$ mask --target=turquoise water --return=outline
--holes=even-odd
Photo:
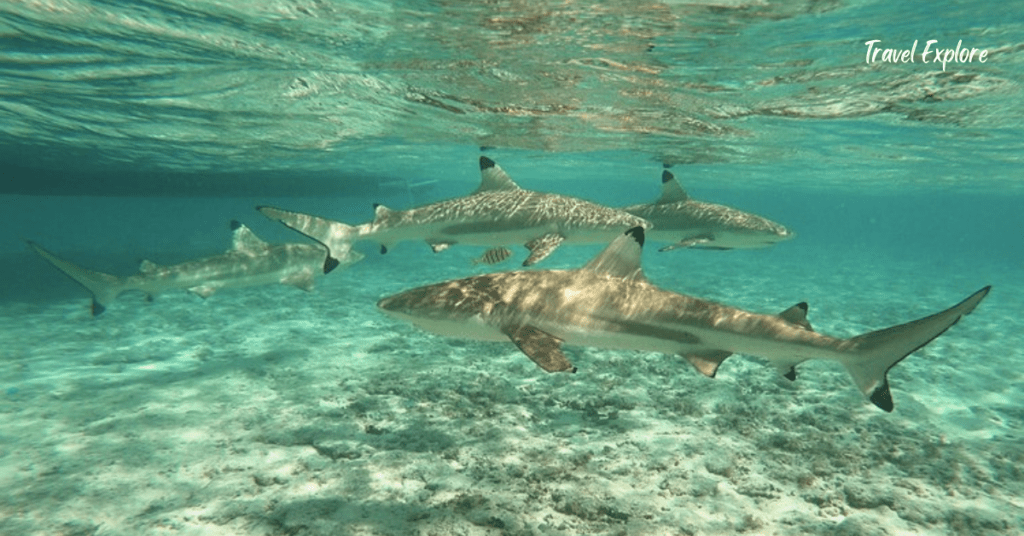
[[[0,197],[5,208],[0,247],[0,534],[535,534],[1009,534],[1024,532],[1022,390],[1024,222],[1022,2],[616,2],[259,2],[125,2],[43,0],[0,3]],[[269,204],[354,224],[372,220],[374,202],[399,210],[468,194],[478,186],[480,154],[496,160],[523,188],[575,196],[611,206],[653,201],[666,166],[695,199],[733,206],[783,223],[799,236],[764,250],[643,252],[644,271],[661,288],[771,314],[805,300],[816,331],[844,338],[912,320],[949,307],[986,284],[994,290],[975,312],[890,371],[895,412],[875,409],[834,362],[809,361],[792,384],[759,359],[734,355],[710,381],[676,356],[572,346],[565,350],[580,372],[573,376],[543,373],[512,345],[437,337],[379,314],[376,300],[413,287],[516,266],[526,255],[518,246],[507,265],[472,266],[485,248],[457,245],[436,255],[423,243],[403,242],[381,256],[375,243],[357,243],[366,260],[319,279],[311,293],[280,285],[221,290],[205,300],[184,291],[120,296],[97,318],[89,314],[89,294],[25,246],[26,238],[84,267],[123,276],[134,274],[142,258],[166,265],[223,253],[232,243],[227,222],[238,219],[269,243],[306,240],[252,209]],[[893,48],[963,45],[989,51],[985,63],[867,63],[865,41]],[[576,269],[603,248],[565,244],[534,269]]]

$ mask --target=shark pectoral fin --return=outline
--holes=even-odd
[[[199,285],[201,286],[192,287],[187,290],[199,296],[204,299],[207,298],[216,292],[220,287],[213,285]]]
[[[707,377],[714,378],[718,368],[725,359],[733,354],[727,351],[710,350],[710,351],[690,353],[683,355],[696,369]]]
[[[688,248],[707,244],[713,241],[714,237],[711,235],[699,235],[697,236],[687,237],[674,244],[660,248],[658,252],[663,252],[681,248]]]
[[[797,372],[795,368],[796,366],[805,361],[805,359],[793,358],[795,359],[781,360],[772,360],[772,363],[783,377],[790,381],[795,381],[797,377]]]
[[[523,266],[530,266],[542,260],[552,253],[565,239],[563,235],[556,233],[548,233],[528,242],[525,247],[531,251],[527,259],[523,262]]]
[[[310,270],[304,270],[302,271],[291,274],[281,280],[281,284],[291,285],[308,292],[314,290],[314,273]]]
[[[562,340],[535,327],[528,325],[524,325],[514,329],[509,329],[504,332],[517,346],[520,350],[545,371],[552,372],[569,371],[575,373],[577,369],[571,363],[564,355],[561,349]]]

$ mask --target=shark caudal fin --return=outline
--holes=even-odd
[[[267,206],[256,206],[257,210],[270,219],[277,221],[294,230],[320,243],[329,251],[324,264],[324,274],[328,273],[341,264],[352,264],[352,256],[351,247],[352,243],[359,235],[357,227],[307,214],[289,211]]]
[[[900,325],[868,333],[850,339],[846,342],[851,345],[851,351],[858,353],[861,357],[847,361],[844,364],[860,390],[878,407],[888,412],[893,411],[893,403],[887,379],[887,372],[905,357],[929,343],[959,321],[961,317],[972,312],[975,308],[987,295],[991,287],[986,286],[951,308],[924,318]]]
[[[107,304],[115,299],[121,292],[128,290],[124,279],[108,274],[85,269],[57,257],[32,241],[27,241],[29,245],[41,256],[78,283],[87,289],[93,296],[91,312],[95,316],[101,314],[105,309]]]

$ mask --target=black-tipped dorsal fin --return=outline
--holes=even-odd
[[[644,280],[641,264],[642,247],[645,239],[643,228],[638,226],[630,229],[612,241],[604,250],[585,265],[583,269],[631,280],[635,279]]]
[[[655,203],[660,204],[688,201],[688,195],[671,172],[664,170],[662,176],[662,194]]]
[[[481,156],[480,161],[481,181],[480,185],[474,193],[478,193],[486,191],[517,190],[521,189],[494,161],[487,157]]]
[[[808,309],[808,304],[805,302],[800,302],[787,309],[778,315],[779,317],[789,322],[797,325],[809,331],[813,331],[813,329],[809,322],[807,321],[806,316]]]
[[[237,251],[250,252],[258,251],[267,247],[266,243],[260,239],[250,230],[247,227],[236,220],[232,220],[231,225],[233,232],[233,242],[232,249]]]

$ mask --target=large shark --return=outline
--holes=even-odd
[[[151,300],[155,294],[170,289],[185,289],[205,298],[222,288],[252,286],[276,283],[291,285],[307,291],[312,290],[315,274],[330,271],[339,266],[346,266],[362,260],[363,255],[355,251],[335,252],[336,257],[328,258],[326,250],[321,245],[292,243],[286,244],[268,244],[260,239],[240,222],[232,221],[233,247],[223,254],[186,262],[171,266],[160,266],[147,260],[142,262],[139,274],[124,278],[83,268],[57,257],[34,242],[27,242],[41,256],[92,293],[92,315],[98,315],[106,309],[106,305],[123,292],[131,290],[143,291]]]
[[[304,234],[325,245],[333,256],[336,249],[346,250],[353,241],[370,240],[380,243],[383,254],[397,242],[407,240],[425,240],[436,253],[454,244],[477,245],[499,247],[523,244],[531,252],[522,266],[529,266],[543,259],[563,243],[605,243],[626,229],[636,226],[650,227],[650,223],[639,217],[577,198],[522,189],[490,158],[480,157],[481,184],[473,194],[402,211],[392,210],[382,205],[375,205],[375,219],[371,222],[354,226],[310,215],[264,206],[256,207],[264,215]]]
[[[887,413],[894,408],[886,373],[891,367],[947,330],[963,316],[970,313],[989,292],[990,287],[983,288],[951,308],[918,320],[843,340],[814,332],[806,319],[807,303],[799,303],[778,314],[759,314],[663,290],[650,283],[641,272],[640,257],[645,231],[637,226],[616,239],[580,270],[520,271],[487,274],[413,289],[379,300],[378,307],[390,315],[436,334],[487,341],[511,341],[545,371],[577,371],[560,349],[563,343],[605,348],[663,352],[683,355],[700,373],[713,378],[722,362],[735,352],[765,358],[790,380],[796,379],[796,365],[808,359],[829,359],[843,364],[862,393]]]
[[[691,199],[672,174],[666,170],[662,173],[662,194],[654,203],[626,206],[622,210],[646,219],[653,224],[653,229],[648,232],[647,239],[659,242],[673,242],[658,251],[666,251],[678,248],[718,249],[751,248],[762,248],[793,238],[796,234],[782,225],[757,215],[726,206],[698,201]]]

